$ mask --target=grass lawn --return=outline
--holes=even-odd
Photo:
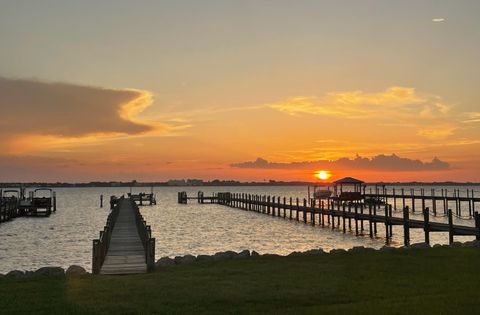
[[[156,273],[130,276],[81,276],[65,278],[42,277],[19,279],[0,279],[0,314],[24,313],[35,314],[70,313],[77,314],[145,314],[149,313],[164,314],[324,314],[480,314],[480,248],[435,248],[426,250],[422,249],[399,250],[392,252],[370,252],[292,257],[258,257],[241,260],[231,260],[215,262],[198,262],[193,264],[167,267]]]

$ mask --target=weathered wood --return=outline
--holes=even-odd
[[[155,239],[151,237],[151,228],[147,226],[140,213],[138,207],[133,199],[128,199],[120,198],[116,206],[109,215],[104,231],[102,231],[99,240],[94,240],[92,264],[92,272],[96,274],[121,274],[144,273],[153,269],[154,263],[154,249]],[[178,195],[179,201],[185,202],[185,194],[181,193]]]

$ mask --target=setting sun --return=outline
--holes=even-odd
[[[328,179],[331,175],[329,171],[321,170],[319,172],[318,170],[315,174],[316,177],[322,180],[324,180]]]

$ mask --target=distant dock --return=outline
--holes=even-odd
[[[18,189],[0,189],[0,223],[6,222],[17,217],[36,216],[42,216],[46,217],[50,216],[52,212],[56,212],[56,194],[52,189],[46,188],[38,188],[28,191],[24,188],[20,188]]]
[[[352,201],[352,193],[344,194],[350,198],[342,199],[341,194],[324,200],[291,198],[240,193],[223,192],[214,194],[208,198],[199,193],[196,197],[188,197],[186,192],[178,192],[178,202],[184,204],[191,200],[195,200],[199,203],[206,201],[230,207],[264,214],[314,225],[329,226],[333,229],[341,229],[345,234],[347,230],[354,230],[356,235],[362,234],[368,230],[369,237],[377,236],[377,224],[385,225],[385,239],[388,244],[393,234],[393,226],[403,226],[404,246],[410,246],[410,229],[423,229],[425,242],[430,245],[430,234],[434,232],[448,232],[450,244],[454,242],[454,236],[474,236],[480,241],[480,216],[475,209],[480,200],[469,193],[468,197],[456,195],[455,197],[439,196],[396,194],[360,194]],[[468,203],[467,213],[462,213],[461,202]],[[447,222],[435,222],[435,218],[446,219]],[[454,218],[460,220],[466,224],[455,224]],[[396,208],[397,202],[403,205],[401,211]],[[409,197],[411,201],[411,206],[407,206],[405,201]],[[442,202],[442,208],[436,207],[437,202]],[[449,207],[455,201],[454,211]],[[426,207],[427,201],[434,207]],[[419,215],[421,218],[410,218],[414,215]],[[395,208],[391,203],[395,203]]]

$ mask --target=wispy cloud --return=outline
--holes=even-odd
[[[447,20],[444,18],[432,18],[432,22],[443,22]]]
[[[305,114],[348,119],[363,120],[372,119],[377,125],[392,126],[398,125],[409,126],[418,129],[417,134],[429,138],[441,138],[452,135],[457,123],[451,120],[451,106],[444,101],[438,96],[430,94],[417,92],[415,88],[395,86],[387,88],[383,91],[370,93],[361,91],[352,91],[330,92],[323,96],[304,96],[296,97],[267,105],[271,108],[292,115],[300,115]]]
[[[235,163],[230,165],[235,168],[254,169],[314,169],[318,168],[331,169],[365,170],[398,171],[418,171],[441,170],[445,170],[450,168],[450,164],[435,157],[431,162],[423,162],[419,160],[400,157],[394,154],[390,155],[385,155],[381,154],[370,158],[358,156],[352,159],[345,157],[330,161],[330,160],[305,161],[281,163],[283,162],[270,162],[262,158],[258,158],[254,161]]]

